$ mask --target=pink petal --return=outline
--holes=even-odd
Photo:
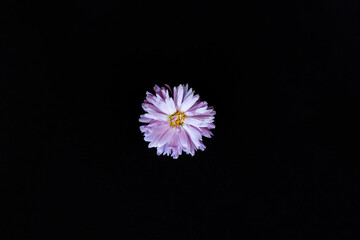
[[[191,87],[188,91],[188,85],[187,83],[185,90],[184,99],[183,97],[184,100],[192,94],[193,95],[194,94],[192,89]]]
[[[189,139],[186,132],[183,128],[180,128],[181,132],[180,130],[179,137],[179,142],[180,146],[184,149],[185,152],[190,153],[190,146]]]
[[[166,122],[160,123],[156,122],[150,127],[151,123],[148,127],[149,133],[147,134],[145,134],[145,141],[155,142],[162,134],[164,134],[169,127],[167,123]]]
[[[200,134],[196,131],[195,131],[191,125],[184,124],[183,127],[186,131],[191,140],[195,145],[196,149],[200,144],[201,136],[201,134]]]
[[[185,121],[187,122],[185,123],[193,126],[202,127],[207,127],[208,125],[209,124],[213,122],[214,117],[212,116],[208,116],[204,117],[187,117]]]
[[[212,133],[208,128],[204,127],[200,127],[201,132],[202,130],[202,135],[208,138],[212,138],[211,137],[213,134]]]
[[[155,112],[162,113],[157,107],[150,103],[146,102],[145,101],[142,105],[142,107],[145,111],[150,112]]]
[[[178,87],[177,98],[175,98],[175,101],[178,108],[180,108],[181,105],[183,100],[184,94],[184,89],[182,85],[181,85]]]
[[[173,136],[175,132],[173,128],[168,127],[167,130],[153,141],[154,146],[161,146],[169,142],[172,137]]]
[[[176,108],[175,107],[171,102],[169,99],[168,102],[163,101],[158,103],[156,106],[162,111],[160,112],[166,113],[164,114],[170,115],[175,112],[176,112]]]
[[[203,107],[207,108],[207,102],[205,101],[201,101],[197,103],[192,106],[188,111],[191,112],[196,110],[200,108],[204,108]]]
[[[164,100],[165,100],[168,95],[169,97],[169,95],[165,88],[163,87],[161,88],[156,85],[155,84],[154,90],[156,94],[157,95]]]
[[[140,115],[143,117],[148,119],[152,119],[160,121],[168,121],[168,116],[162,113],[153,112],[151,113],[147,113],[143,115]]]
[[[157,150],[157,155],[159,155],[163,154],[165,147],[165,145],[158,147]]]
[[[199,98],[199,95],[192,96],[194,95],[192,94],[186,98],[185,99],[181,105],[180,109],[184,112],[191,108],[196,102]]]

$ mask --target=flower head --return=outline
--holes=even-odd
[[[207,102],[200,100],[199,95],[195,95],[193,90],[188,88],[188,84],[182,85],[174,87],[172,92],[170,87],[166,85],[168,89],[155,85],[154,90],[156,95],[146,92],[146,99],[141,107],[148,113],[141,115],[139,121],[147,124],[141,126],[140,129],[144,134],[145,141],[149,142],[149,148],[156,147],[158,155],[165,154],[170,155],[175,159],[184,152],[193,156],[197,149],[203,150],[206,148],[202,141],[202,136],[210,138],[212,135],[210,129],[215,128],[214,119],[215,112],[212,107],[208,107]]]

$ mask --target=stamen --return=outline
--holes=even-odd
[[[183,112],[177,111],[169,117],[170,122],[170,126],[173,127],[177,127],[182,126],[186,117],[186,116]]]

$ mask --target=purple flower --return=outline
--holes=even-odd
[[[156,147],[158,155],[165,154],[170,155],[175,159],[184,152],[193,156],[196,149],[204,150],[206,148],[202,141],[202,135],[209,138],[213,135],[210,130],[215,128],[214,119],[215,112],[212,107],[208,107],[206,101],[200,101],[199,95],[194,95],[194,91],[187,86],[180,85],[174,88],[172,93],[170,86],[164,85],[169,88],[154,86],[155,95],[148,92],[146,94],[146,99],[141,107],[148,113],[141,115],[139,121],[147,124],[141,126],[140,129],[144,134],[145,141],[149,142],[149,148]]]

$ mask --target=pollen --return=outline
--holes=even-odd
[[[170,124],[170,126],[174,128],[174,127],[178,127],[183,125],[185,120],[186,116],[183,112],[177,111],[176,112],[172,114],[169,118]]]

